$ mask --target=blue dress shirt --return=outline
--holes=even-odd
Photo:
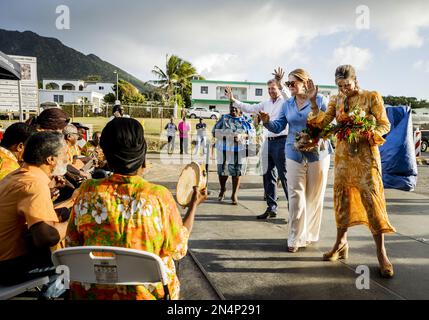
[[[319,146],[319,152],[303,152],[299,151],[294,148],[295,138],[296,133],[300,132],[306,128],[307,118],[311,110],[311,103],[308,99],[300,111],[297,106],[295,97],[292,97],[284,102],[278,120],[271,121],[263,125],[271,132],[278,133],[285,129],[286,125],[289,124],[289,133],[286,142],[286,149],[285,147],[286,158],[301,163],[304,161],[311,162],[318,161],[331,154],[333,151],[330,141],[321,141],[320,144],[324,144],[324,148]],[[316,102],[320,110],[326,111],[327,107],[327,99],[319,93],[316,98]]]

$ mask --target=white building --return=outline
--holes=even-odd
[[[229,101],[224,92],[226,86],[230,86],[232,89],[235,97],[241,101],[247,103],[255,104],[269,99],[267,82],[247,82],[227,81],[205,80],[192,80],[192,107],[205,107],[211,110],[216,109],[221,113],[229,113]],[[329,98],[329,96],[337,93],[337,87],[328,85],[319,85],[319,92]]]
[[[92,82],[86,82],[84,87],[86,91],[90,91],[102,93],[104,95],[106,95],[110,93],[114,94],[115,93],[113,89],[114,84],[113,83],[109,83],[97,82],[98,83]]]
[[[8,56],[21,65],[21,105],[25,115],[28,111],[34,113],[38,111],[38,89],[37,66],[37,57],[19,56],[10,55]],[[8,113],[18,115],[19,111],[19,106],[18,81],[8,80],[0,80],[0,113]]]
[[[57,80],[47,79],[43,81],[43,89],[39,89],[39,104],[55,102],[59,104],[91,104],[94,110],[96,108],[101,108],[104,101],[104,96],[110,93],[114,93],[113,89],[114,83],[105,83],[87,82],[80,80]]]

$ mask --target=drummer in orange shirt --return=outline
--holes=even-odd
[[[23,156],[24,162],[23,166],[11,173],[0,182],[0,284],[10,285],[28,280],[40,275],[29,273],[31,269],[52,266],[50,248],[64,238],[67,226],[68,216],[58,216],[54,209],[49,184],[53,176],[61,176],[66,172],[67,160],[67,148],[61,133],[55,132],[39,132],[32,135],[27,141]]]
[[[0,181],[9,174],[20,167],[20,162],[22,161],[22,157],[24,150],[24,145],[26,141],[35,131],[32,127],[24,123],[14,123],[7,128],[4,134],[0,144]]]

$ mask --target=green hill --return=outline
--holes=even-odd
[[[143,93],[148,93],[153,91],[154,87],[138,79],[119,68],[101,59],[93,54],[86,55],[72,48],[66,46],[57,39],[53,38],[43,37],[31,31],[19,32],[0,29],[0,51],[10,55],[20,55],[37,57],[38,61],[38,77],[39,81],[46,79],[86,79],[87,76],[94,75],[100,75],[103,82],[116,82],[116,75],[112,72],[118,69],[119,77],[131,83],[135,86]]]

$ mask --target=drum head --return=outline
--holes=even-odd
[[[202,170],[198,163],[193,162],[185,166],[185,167],[182,171],[178,180],[176,191],[176,196],[177,200],[180,205],[184,206],[188,205],[191,201],[193,193],[193,186],[197,186],[201,189],[205,188],[206,178],[205,171]]]

